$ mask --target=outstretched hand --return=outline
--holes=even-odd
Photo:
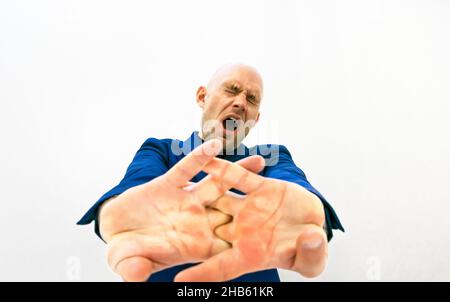
[[[200,264],[182,271],[176,276],[175,281],[224,281],[232,279],[246,273],[272,268],[282,268],[296,271],[307,277],[314,277],[320,274],[325,267],[327,256],[327,238],[323,229],[324,217],[324,212],[322,204],[318,197],[297,184],[275,179],[262,177],[236,164],[224,160],[216,159],[207,164],[203,169],[209,176],[201,181],[191,191],[212,201],[209,205],[223,212],[233,216],[233,221],[218,227],[215,231],[216,235],[232,245],[231,249],[226,249]],[[240,195],[227,192],[231,188],[235,188],[246,194]]]

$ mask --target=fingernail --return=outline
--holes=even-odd
[[[315,249],[319,248],[322,244],[322,239],[317,237],[312,239],[311,239],[305,242],[304,242],[302,246],[307,249]]]

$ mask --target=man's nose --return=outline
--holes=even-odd
[[[237,108],[243,111],[244,112],[246,112],[247,108],[247,98],[246,93],[242,92],[239,95],[238,94],[234,100],[233,105],[234,108]]]

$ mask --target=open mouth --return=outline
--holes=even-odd
[[[223,129],[227,132],[229,133],[236,132],[239,127],[239,122],[240,120],[234,117],[230,117],[232,116],[225,118],[222,122]]]

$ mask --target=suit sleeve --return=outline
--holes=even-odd
[[[266,168],[265,176],[295,183],[305,188],[312,193],[319,197],[323,204],[325,213],[326,223],[325,222],[328,241],[330,241],[333,236],[332,229],[338,229],[344,232],[344,229],[334,210],[322,194],[311,185],[307,179],[305,173],[298,167],[295,164],[288,149],[284,145],[279,145],[277,154],[269,159],[269,162]]]
[[[168,171],[167,152],[166,148],[160,140],[152,138],[148,138],[136,153],[131,163],[128,167],[124,176],[120,183],[107,192],[97,200],[94,204],[77,223],[79,225],[85,225],[95,221],[95,233],[102,239],[100,235],[98,219],[98,210],[102,203],[112,197],[120,194],[130,188],[147,182],[163,174]]]

